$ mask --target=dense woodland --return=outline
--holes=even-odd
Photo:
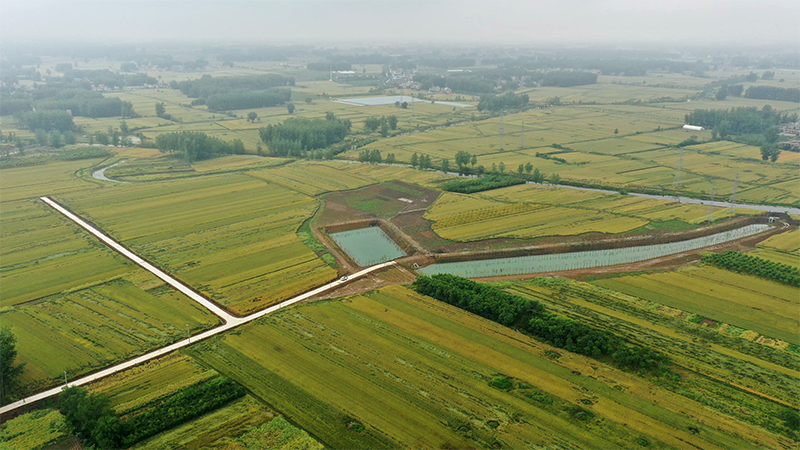
[[[347,136],[352,126],[349,119],[340,120],[333,113],[328,113],[325,119],[290,118],[280,124],[263,127],[259,131],[261,139],[268,147],[271,156],[287,156],[304,157],[310,151],[325,148],[342,140]]]
[[[187,162],[206,159],[221,155],[232,154],[245,154],[245,149],[241,140],[237,139],[229,142],[213,137],[201,132],[195,132],[186,131],[182,132],[163,133],[156,138],[156,146],[162,153],[173,154],[178,154],[184,158]]]
[[[800,88],[784,88],[768,86],[752,86],[747,89],[744,95],[747,98],[782,101],[800,103]]]
[[[208,104],[210,109],[243,109],[277,105],[287,101],[291,98],[291,91],[284,89],[274,89],[280,87],[293,86],[295,82],[294,77],[275,74],[266,74],[264,75],[252,75],[236,77],[213,77],[209,75],[203,75],[200,79],[169,83],[171,87],[179,90],[189,97],[197,99],[194,104]]]
[[[517,95],[511,92],[508,92],[502,95],[490,95],[481,97],[480,101],[477,107],[480,112],[486,110],[494,112],[509,109],[519,109],[523,108],[529,104],[529,96],[526,94]]]

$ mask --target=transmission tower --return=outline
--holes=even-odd
[[[521,126],[520,146],[520,149],[524,148],[524,121],[522,121]]]
[[[707,220],[709,223],[712,222],[713,218],[713,208],[714,208],[712,204],[709,204],[707,211]],[[717,189],[716,186],[713,186],[710,193],[710,199],[712,203],[714,201]]]
[[[502,113],[500,117],[499,128],[499,140],[500,138],[499,148],[502,152],[503,148],[503,116]]]
[[[678,163],[675,177],[674,184],[677,188],[681,186],[681,173],[683,154],[683,147],[681,147],[680,150]]]

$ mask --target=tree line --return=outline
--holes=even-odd
[[[181,154],[184,159],[188,162],[192,162],[198,160],[208,159],[216,156],[228,154],[245,154],[245,149],[243,143],[240,139],[236,139],[232,142],[228,142],[201,132],[182,131],[160,134],[156,139],[156,146],[161,153],[172,154]]]
[[[746,98],[770,100],[793,102],[800,103],[800,88],[785,88],[769,86],[752,86],[747,89],[744,95]]]
[[[574,320],[548,312],[539,302],[523,298],[494,287],[450,274],[439,274],[431,277],[419,276],[411,286],[418,292],[455,306],[503,325],[516,328],[533,336],[553,346],[601,360],[626,370],[678,379],[679,376],[669,369],[670,359],[661,353],[644,346],[634,346],[607,330],[601,331]]]
[[[181,389],[164,399],[160,399],[147,405],[144,411],[123,419],[110,407],[110,400],[107,395],[98,393],[89,393],[85,387],[73,387],[65,389],[59,396],[57,406],[73,433],[91,447],[102,448],[128,448],[140,441],[193,419],[246,395],[246,389],[226,377],[218,377],[210,380],[205,380]]]
[[[703,262],[708,263],[723,269],[738,273],[750,275],[778,282],[792,286],[800,287],[800,269],[789,265],[780,263],[734,251],[728,251],[723,253],[710,255],[703,258]]]
[[[341,141],[348,135],[352,126],[350,119],[339,119],[333,113],[328,112],[325,119],[316,118],[312,119],[298,117],[290,118],[279,124],[266,126],[259,129],[260,138],[267,146],[271,156],[305,157],[308,152],[324,148]]]
[[[189,97],[207,99],[212,95],[226,93],[234,91],[262,91],[277,87],[293,86],[296,83],[294,77],[275,74],[253,75],[233,77],[213,77],[207,74],[198,79],[182,81],[174,81],[169,84],[174,89],[178,89],[183,93]]]
[[[479,111],[483,111],[485,110],[495,112],[507,109],[519,109],[523,108],[529,104],[529,96],[526,94],[517,95],[512,92],[508,92],[502,95],[492,95],[482,96],[477,106]]]

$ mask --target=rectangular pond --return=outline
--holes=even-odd
[[[340,248],[341,248],[361,267],[377,264],[392,260],[407,255],[380,227],[369,227],[358,229],[334,233],[330,235]]]
[[[768,230],[770,225],[756,224],[703,237],[669,243],[613,249],[504,258],[434,264],[418,270],[425,275],[445,273],[471,278],[551,272],[633,263],[720,244],[753,235]]]

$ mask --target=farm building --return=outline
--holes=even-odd
[[[704,129],[704,127],[686,124],[682,127],[684,130],[691,131],[703,131]]]

